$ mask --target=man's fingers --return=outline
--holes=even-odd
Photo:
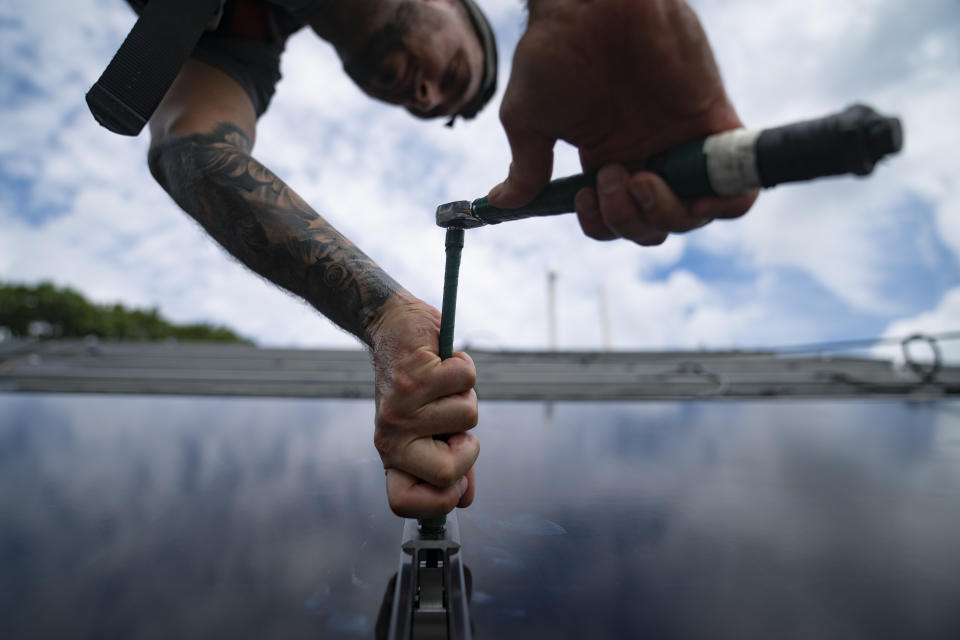
[[[432,363],[394,371],[390,387],[381,397],[377,408],[378,448],[383,456],[391,457],[396,448],[396,435],[400,433],[415,437],[465,431],[476,426],[478,419],[478,402],[475,390],[476,372],[472,360],[466,353],[455,352],[452,357],[441,362],[434,354]]]
[[[757,192],[740,196],[703,198],[690,202],[681,201],[660,176],[651,172],[642,171],[631,176],[621,164],[608,164],[598,171],[596,189],[584,188],[575,195],[574,204],[581,227],[587,236],[599,240],[624,238],[646,246],[661,244],[671,232],[684,232],[701,227],[716,218],[732,218],[745,214],[756,200]]]
[[[680,200],[660,176],[649,172],[640,172],[629,179],[629,191],[636,202],[641,203],[647,223],[653,228],[665,232],[684,232],[700,227],[710,221],[713,217],[701,218],[694,215],[688,203]]]
[[[702,198],[692,203],[692,211],[695,217],[703,219],[711,219],[715,218],[726,219],[735,218],[743,215],[752,207],[759,194],[758,190],[747,194],[731,197]]]
[[[479,454],[479,442],[475,435],[467,431],[448,435],[447,440],[440,440],[427,436],[410,441],[399,454],[396,460],[385,461],[390,468],[396,468],[437,487],[446,488],[455,484],[474,464]]]
[[[758,192],[732,197],[714,197],[700,198],[692,202],[680,201],[664,180],[658,175],[648,172],[641,172],[631,177],[630,188],[635,198],[640,198],[643,192],[649,192],[654,203],[647,214],[647,218],[650,225],[667,231],[682,232],[698,228],[717,218],[734,218],[745,214],[756,200]]]
[[[596,190],[587,186],[576,193],[574,200],[574,205],[581,228],[585,235],[596,240],[605,241],[620,237],[608,228],[604,222],[599,206]]]
[[[472,467],[467,473],[465,477],[467,481],[467,487],[457,505],[460,508],[465,508],[471,505],[475,496],[475,467]]]
[[[541,191],[546,187],[551,178],[553,165],[553,149],[556,139],[527,130],[510,127],[505,119],[504,126],[511,149],[512,159],[506,180],[492,189],[488,195],[491,205],[502,208],[516,208],[527,204]],[[501,110],[501,120],[507,118]]]
[[[478,423],[478,400],[474,388],[467,391],[441,398],[421,407],[413,418],[414,420],[408,433],[420,436],[447,435],[451,433],[463,432],[474,428]]]
[[[476,368],[470,356],[462,352],[454,352],[451,358],[441,361],[437,354],[427,349],[419,349],[399,367],[394,368],[384,380],[386,388],[381,403],[381,409],[386,410],[385,420],[389,423],[400,423],[407,417],[415,415],[420,408],[440,398],[465,392],[473,388],[476,383]]]
[[[386,487],[389,505],[392,511],[400,517],[421,518],[439,517],[448,513],[458,506],[467,506],[472,500],[473,492],[473,471],[461,478],[452,486],[442,489],[425,483],[405,472],[395,469],[386,469]],[[470,498],[466,505],[461,504],[469,494]]]
[[[620,237],[628,239],[645,246],[660,245],[667,237],[667,232],[649,223],[648,215],[656,203],[652,197],[637,199],[629,188],[630,182],[630,175],[623,166],[615,164],[604,166],[597,174],[597,199],[604,225]]]
[[[431,442],[433,436],[447,436],[451,439],[472,429],[478,424],[478,403],[476,393],[472,388],[464,392],[444,397],[419,407],[410,413],[403,411],[388,403],[378,406],[374,436],[374,444],[386,467],[398,467],[424,479],[431,480],[426,476],[410,466],[411,453],[413,444],[423,440]],[[452,479],[445,482],[433,482],[446,486]],[[453,474],[448,468],[444,473]]]
[[[476,369],[471,357],[467,354],[462,352],[454,352],[451,357],[425,371],[419,395],[425,401],[429,402],[437,399],[471,390],[476,385]]]

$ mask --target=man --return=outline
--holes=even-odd
[[[249,42],[214,45],[207,36],[180,73],[150,121],[150,168],[160,185],[224,247],[253,270],[298,295],[371,347],[376,376],[375,444],[385,465],[388,501],[397,515],[429,518],[472,503],[474,492],[473,465],[480,447],[470,429],[477,424],[476,372],[469,355],[457,352],[445,362],[438,358],[439,312],[410,294],[309,207],[294,191],[251,156],[256,120],[269,103],[273,87],[256,78],[278,78],[249,55]],[[682,204],[655,174],[629,175],[622,165],[683,141],[740,125],[725,93],[708,44],[695,15],[682,0],[529,0],[529,26],[517,49],[501,115],[514,158],[507,180],[489,194],[497,206],[517,206],[531,199],[550,179],[553,143],[560,137],[579,147],[585,169],[602,166],[597,189],[584,189],[577,197],[577,212],[586,235],[599,239],[627,238],[644,245],[661,243],[668,232],[692,229],[714,218],[741,215],[753,198],[708,199]],[[357,0],[320,2],[309,22],[316,33],[334,45],[352,79],[372,97],[397,104],[419,117],[474,115],[493,93],[476,7],[466,0]],[[270,14],[268,32],[280,36],[265,46],[279,55],[283,39],[297,26],[265,3],[240,0],[227,3],[227,28],[244,24],[236,22],[237,10],[256,6]]]
[[[297,194],[251,155],[257,118],[266,110],[279,76],[279,55],[286,37],[303,25],[277,5],[251,0],[227,1],[217,30],[204,36],[149,121],[151,144],[149,159],[151,172],[168,193],[226,249],[253,270],[304,299],[371,348],[376,372],[376,444],[387,472],[387,490],[390,506],[398,515],[437,516],[473,500],[473,464],[480,448],[470,429],[478,422],[474,364],[463,352],[441,363],[438,354],[439,312],[406,291],[305,203]],[[470,0],[353,0],[349,2],[320,2],[308,18],[314,31],[335,46],[347,72],[370,96],[402,106],[418,117],[471,117],[489,100],[495,88],[496,56],[484,38],[493,34]],[[447,433],[445,441],[432,438]]]

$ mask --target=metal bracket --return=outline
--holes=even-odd
[[[420,528],[416,520],[408,519],[404,521],[402,549],[390,619],[389,638],[407,640],[462,639],[472,638],[460,543],[459,528],[455,513],[451,513],[442,529]]]

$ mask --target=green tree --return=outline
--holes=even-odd
[[[250,340],[241,337],[226,327],[203,324],[175,325],[162,318],[156,308],[146,310],[125,308],[122,304],[100,305],[89,302],[78,292],[67,287],[60,288],[49,282],[43,282],[35,286],[0,282],[0,327],[6,327],[14,337],[26,337],[39,332],[58,338],[72,338],[93,335],[106,339],[141,341],[172,339],[184,341],[238,342],[252,344]]]

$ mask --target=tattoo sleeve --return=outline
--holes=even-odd
[[[293,190],[249,154],[250,145],[247,136],[235,124],[220,124],[211,134],[197,134],[164,142],[152,148],[149,155],[150,168],[157,180],[181,207],[199,222],[224,248],[254,271],[305,299],[336,324],[369,343],[366,331],[379,308],[393,295],[403,289],[367,256],[308,206]]]

